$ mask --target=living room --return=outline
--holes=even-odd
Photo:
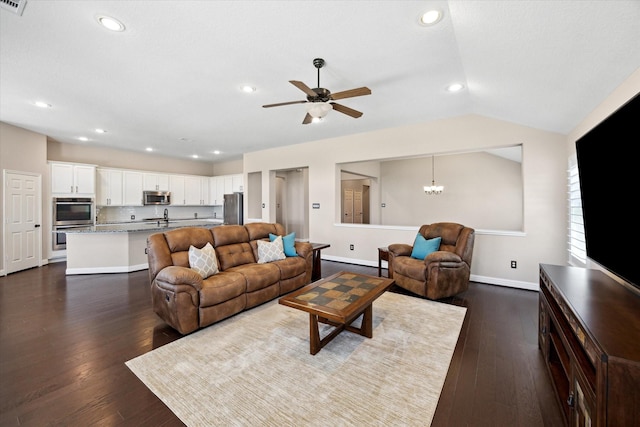
[[[87,163],[126,169],[142,169],[176,173],[190,173],[206,176],[242,173],[249,184],[244,192],[247,200],[259,194],[262,221],[273,222],[276,217],[276,197],[273,180],[277,172],[304,168],[308,174],[308,235],[302,236],[310,241],[330,243],[331,247],[323,250],[323,260],[367,266],[378,265],[377,248],[398,242],[412,243],[418,225],[457,218],[454,211],[446,218],[431,216],[429,211],[417,213],[415,226],[390,226],[340,223],[340,165],[353,162],[448,155],[518,145],[522,147],[522,226],[520,230],[477,229],[471,279],[476,283],[538,291],[540,263],[566,265],[569,258],[568,235],[567,169],[578,139],[640,91],[640,72],[637,48],[633,51],[619,54],[637,65],[614,83],[607,79],[608,91],[565,132],[547,130],[501,118],[489,108],[476,110],[468,106],[454,114],[429,115],[425,107],[424,120],[367,128],[353,127],[354,131],[315,139],[306,135],[291,144],[264,148],[258,143],[237,158],[215,161],[205,161],[156,155],[109,146],[95,146],[59,141],[42,131],[30,130],[15,120],[3,119],[9,108],[4,105],[0,125],[0,169],[8,171],[27,171],[42,176],[42,201],[48,201],[49,161]],[[270,94],[273,101],[295,97],[296,92],[282,92],[289,78],[299,78],[312,83],[314,74],[310,61],[315,54],[306,51],[296,55],[308,73],[300,75],[286,67],[279,69]],[[376,104],[386,102],[375,97],[384,90],[350,75],[344,86],[369,85],[373,94],[358,101],[358,108],[366,112],[359,120],[365,120]],[[42,265],[46,265],[51,243],[49,233],[44,233],[39,254]],[[421,189],[431,181],[430,173],[416,178],[416,197],[428,197]],[[436,179],[445,185],[444,195],[431,196],[436,204],[438,197],[447,196],[447,173],[437,169]],[[294,127],[303,127],[295,110],[282,112]],[[51,228],[48,207],[42,203],[42,228],[47,231]],[[602,90],[596,75],[587,87]],[[0,272],[4,271],[6,262],[4,254],[0,259]],[[4,225],[6,213],[1,211],[0,220]],[[530,113],[543,115],[543,109],[538,109]],[[517,260],[517,268],[511,268],[511,260]],[[598,267],[587,260],[586,267]],[[272,111],[259,109],[259,113],[267,114]],[[339,73],[349,75],[348,67]],[[9,18],[3,10],[3,22]],[[12,281],[11,274],[2,280]],[[570,101],[580,104],[581,98]],[[4,185],[0,197],[4,200]],[[474,82],[468,81],[470,91]],[[546,102],[554,105],[555,99]]]

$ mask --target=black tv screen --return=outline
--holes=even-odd
[[[586,255],[601,266],[640,290],[640,271],[639,246],[637,229],[640,217],[636,208],[639,179],[640,161],[636,153],[640,145],[640,93],[636,95],[594,128],[576,141],[576,150],[585,235]]]

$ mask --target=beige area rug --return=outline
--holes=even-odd
[[[466,312],[466,308],[439,303],[386,291],[373,305],[373,339],[344,331],[314,356],[309,353],[309,314],[280,304],[275,300],[194,333],[126,362],[129,368],[188,426],[430,426]],[[321,325],[321,338],[332,329],[326,325]]]

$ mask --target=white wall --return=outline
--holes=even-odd
[[[499,147],[519,144],[523,145],[524,227],[521,233],[490,233],[477,235],[471,271],[477,281],[537,289],[539,263],[564,264],[566,259],[566,151],[565,136],[475,115],[468,116],[300,144],[244,154],[244,173],[262,171],[263,181],[270,171],[305,166],[309,168],[309,204],[320,203],[321,209],[310,209],[310,241],[330,243],[331,247],[322,251],[328,258],[350,262],[377,265],[377,248],[399,242],[412,243],[417,229],[422,223],[418,217],[414,227],[399,227],[344,225],[336,223],[335,218],[340,208],[335,195],[340,187],[340,176],[336,163],[355,162],[417,155],[472,151],[482,148]],[[262,187],[263,199],[273,203],[274,194],[268,183]],[[272,210],[263,209],[263,220],[271,222]],[[518,269],[510,269],[510,260],[518,261]],[[348,250],[351,243],[356,249]]]

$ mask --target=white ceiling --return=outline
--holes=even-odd
[[[22,16],[0,9],[0,121],[38,132],[58,141],[140,151],[152,146],[158,154],[184,158],[196,153],[207,162],[241,158],[241,153],[474,113],[550,131],[567,134],[640,65],[640,1],[488,1],[44,1],[28,0]],[[326,66],[320,71],[321,86],[336,92],[367,85],[373,94],[338,101],[365,114],[357,120],[333,110],[321,124],[302,125],[305,105],[261,108],[267,104],[305,99],[305,94],[287,81],[296,79],[316,88],[317,76],[312,60],[317,57],[325,58]],[[113,33],[96,24],[96,14],[111,15],[126,24],[125,32]],[[432,7],[440,8],[445,16],[439,24],[429,27],[418,25],[418,15]],[[444,89],[450,82],[464,82],[466,89],[453,95]],[[53,105],[43,110],[32,105],[38,99]],[[249,95],[239,89],[245,83],[257,88]],[[107,129],[107,134],[96,134],[95,128]],[[89,137],[89,142],[78,141],[79,136]]]

